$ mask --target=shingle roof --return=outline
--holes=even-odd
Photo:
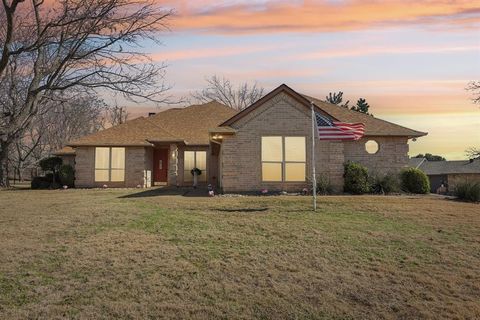
[[[363,123],[365,126],[365,136],[398,136],[419,137],[427,135],[427,133],[418,131],[395,124],[360,112],[354,111],[344,107],[336,105],[311,97],[304,95],[305,98],[314,102],[319,108],[339,121],[354,123]]]
[[[221,122],[235,114],[236,111],[226,106],[215,101],[199,105],[194,105],[184,108],[169,109],[147,118],[143,117],[137,118],[116,126],[88,135],[73,141],[67,145],[74,147],[79,146],[151,146],[153,142],[183,142],[189,145],[209,144],[209,128],[218,126]]]
[[[173,133],[178,137],[180,137],[189,145],[209,145],[209,129],[215,127],[238,112],[233,109],[215,101],[200,105],[193,105],[187,108],[181,109],[173,109],[161,112],[149,118],[152,123]]]
[[[419,168],[419,166],[427,159],[423,158],[410,158],[409,161],[409,167],[415,168]]]
[[[341,121],[354,123],[359,122],[365,124],[365,136],[394,136],[417,137],[426,135],[426,133],[410,129],[384,120],[379,119],[369,115],[332,104],[304,95],[298,93],[286,85],[282,84],[262,98],[247,108],[243,110],[226,121],[221,125],[230,125],[238,120],[281,92],[284,92],[288,94],[293,98],[307,107],[310,108],[310,104],[312,101],[317,108],[338,121]]]
[[[472,161],[467,160],[453,161],[425,161],[418,167],[428,175],[456,174],[462,174],[460,173],[469,174],[476,173],[480,174],[480,158]]]
[[[71,148],[73,147],[66,146],[61,149],[54,152],[53,151],[53,155],[58,155],[56,156],[65,155],[75,155],[75,149]]]

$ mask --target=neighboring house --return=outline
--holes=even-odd
[[[314,102],[316,110],[332,120],[364,123],[366,130],[365,137],[357,141],[323,141],[316,139],[316,169],[319,175],[328,178],[336,191],[341,191],[343,187],[343,166],[346,161],[355,161],[367,166],[371,172],[378,174],[396,171],[408,166],[408,141],[426,134],[300,94],[285,85],[281,85],[261,99],[239,113],[217,102],[191,106],[181,109],[170,109],[147,118],[139,118],[71,142],[69,146],[75,149],[76,187],[89,187],[107,185],[111,187],[149,187],[156,184],[164,184],[176,186],[187,186],[192,184],[191,168],[197,167],[202,170],[200,181],[222,188],[224,192],[257,191],[261,189],[293,191],[308,187],[311,169],[311,125],[310,102]]]
[[[429,179],[430,183],[431,192],[436,193],[442,185],[446,188],[446,193],[452,193],[455,189],[458,183],[467,181],[474,182],[480,182],[480,159],[472,160],[448,161],[429,161],[424,158],[412,158],[410,161],[410,166],[417,168],[425,172]]]

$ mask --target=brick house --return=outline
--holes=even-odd
[[[221,188],[226,192],[256,191],[261,189],[294,191],[307,187],[311,168],[311,126],[310,101],[314,102],[316,111],[334,120],[349,122],[361,122],[365,124],[365,137],[357,141],[316,141],[316,169],[318,174],[328,179],[337,191],[341,191],[343,186],[343,164],[347,161],[359,162],[378,174],[396,171],[408,166],[408,141],[426,134],[313,98],[302,95],[285,85],[281,85],[261,99],[239,113],[215,101],[179,109],[170,109],[147,118],[138,118],[125,123],[81,138],[68,144],[75,152],[76,187],[92,187],[104,185],[111,187],[148,187],[159,184],[178,186],[188,186],[192,184],[191,168],[197,167],[203,171],[198,182],[208,183]]]

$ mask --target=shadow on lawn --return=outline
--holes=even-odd
[[[196,197],[208,197],[208,193],[207,189],[202,187],[194,189],[191,187],[158,187],[135,193],[127,195],[121,196],[118,198],[143,198],[147,197],[168,196],[173,196]]]
[[[268,210],[268,208],[249,208],[237,209],[233,208],[231,209],[216,209],[216,211],[226,212],[237,213],[239,212],[242,213],[259,212],[263,212]]]

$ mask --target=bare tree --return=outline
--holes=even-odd
[[[480,81],[471,81],[468,85],[466,89],[467,90],[472,92],[473,96],[472,101],[477,104],[480,104]]]
[[[23,135],[37,114],[40,106],[53,99],[67,99],[74,95],[81,93],[95,95],[97,90],[104,89],[115,91],[134,101],[145,100],[164,102],[166,98],[164,92],[168,89],[164,82],[165,65],[153,63],[146,54],[137,49],[143,39],[148,39],[158,43],[158,32],[166,29],[165,22],[172,12],[161,8],[152,0],[64,0],[45,3],[41,0],[2,0],[0,7],[0,107],[0,187],[8,186],[7,169],[7,160],[10,146]]]
[[[192,98],[197,101],[203,103],[215,100],[236,110],[242,110],[260,99],[264,94],[264,88],[259,86],[257,82],[250,84],[246,82],[242,83],[236,87],[229,80],[224,77],[221,78],[215,75],[212,76],[206,79],[207,85],[203,90],[195,92],[191,94]]]
[[[106,107],[103,101],[91,96],[81,95],[65,101],[49,101],[50,106],[42,106],[30,125],[16,141],[9,155],[9,163],[13,170],[14,174],[22,181],[22,169],[28,167],[36,165],[38,161],[63,147],[69,141],[102,129],[102,115],[106,109]]]
[[[111,107],[107,107],[105,110],[103,120],[103,128],[105,128],[121,124],[126,122],[129,116],[129,114],[125,106],[118,106],[117,104]]]
[[[480,148],[475,147],[471,147],[464,152],[466,152],[466,156],[470,159],[480,159]]]

